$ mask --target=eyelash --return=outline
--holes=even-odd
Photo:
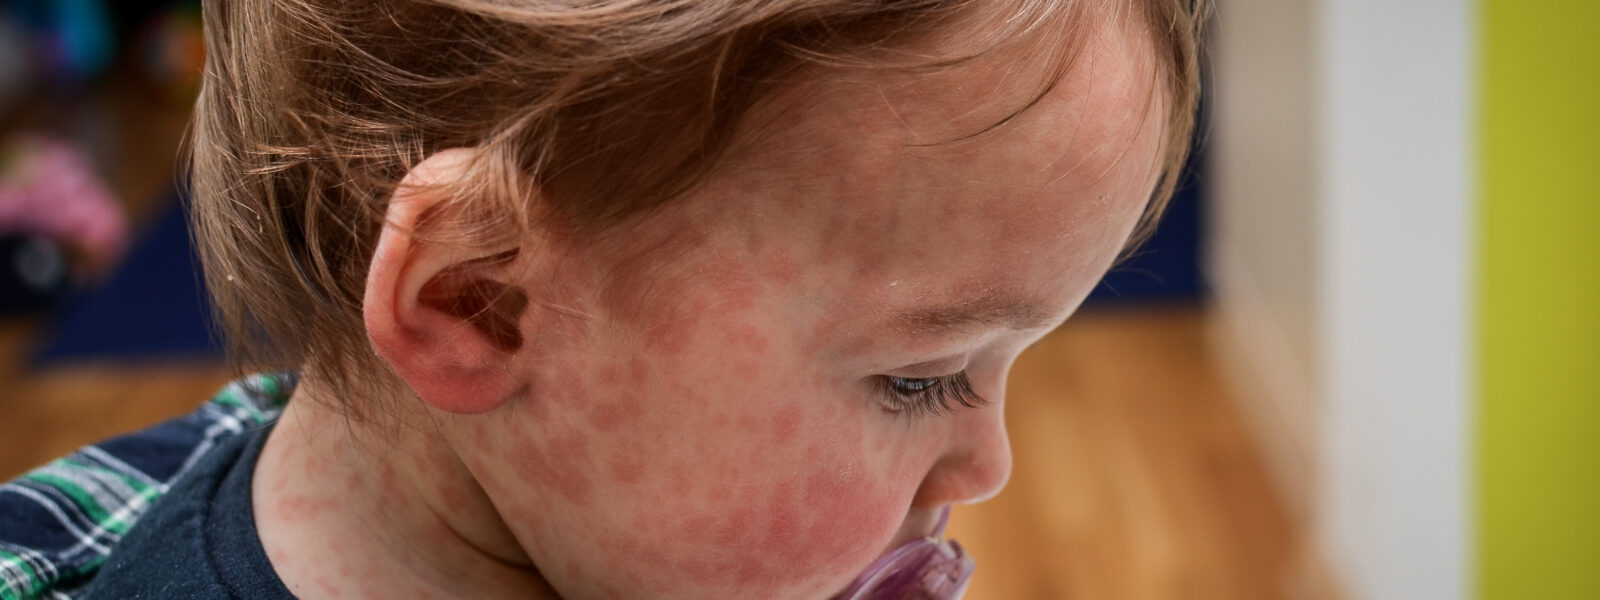
[[[878,376],[878,387],[886,411],[913,417],[938,417],[953,412],[952,402],[968,408],[976,408],[989,404],[986,400],[974,392],[965,371],[953,375],[931,378],[912,378],[885,376]]]

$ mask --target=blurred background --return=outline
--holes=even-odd
[[[1110,275],[1081,313],[1019,360],[1007,395],[1016,470],[1009,488],[992,502],[959,510],[950,530],[980,561],[970,598],[1195,599],[1600,599],[1600,309],[1600,195],[1594,182],[1600,137],[1600,3],[1578,0],[1218,0],[1207,52],[1206,117],[1189,176],[1156,238]],[[181,146],[203,56],[197,2],[177,0],[0,0],[0,478],[9,478],[82,445],[189,411],[228,379],[207,319],[181,201]]]

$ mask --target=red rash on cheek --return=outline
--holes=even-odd
[[[775,412],[772,418],[773,428],[773,441],[778,444],[787,444],[793,440],[796,434],[800,429],[805,417],[804,407],[797,402],[792,402]]]
[[[764,264],[767,274],[777,283],[784,286],[788,286],[797,282],[800,276],[800,270],[799,263],[785,254],[776,253],[769,256]]]
[[[821,547],[813,547],[813,556],[830,557],[852,561],[845,564],[861,564],[863,555],[861,545],[872,538],[863,539],[863,532],[884,531],[883,516],[900,513],[887,490],[861,489],[861,482],[851,482],[836,474],[816,473],[807,478],[805,485],[805,501],[815,507],[827,507],[826,517],[810,522],[805,536]],[[868,546],[864,555],[873,555],[878,549]],[[893,532],[895,523],[891,523],[884,540]]]
[[[644,474],[644,464],[637,455],[622,455],[614,456],[609,464],[609,470],[613,478],[619,482],[627,484],[639,483],[642,479]]]
[[[766,352],[769,346],[769,341],[755,326],[747,324],[738,324],[729,327],[727,336],[732,347],[758,355]]]
[[[812,331],[784,329],[783,294],[812,274],[809,256],[797,260],[768,251],[714,254],[708,261],[674,266],[658,277],[620,283],[630,288],[607,295],[611,320],[584,338],[597,344],[589,354],[556,355],[538,367],[535,383],[511,429],[477,438],[491,441],[479,456],[503,467],[484,469],[503,476],[491,486],[505,491],[513,529],[528,543],[531,556],[585,595],[600,595],[602,582],[632,590],[703,591],[702,597],[770,597],[781,591],[819,596],[836,591],[879,553],[900,526],[910,497],[903,477],[889,478],[890,462],[870,450],[858,419],[866,416],[830,391],[837,382],[818,374],[809,346],[828,342],[851,324],[847,317],[826,318]],[[845,231],[838,243],[859,246]],[[608,572],[596,573],[595,563],[604,560]],[[826,284],[866,285],[864,279]]]
[[[748,413],[739,415],[736,420],[738,428],[747,431],[757,429],[759,419],[756,414]]]

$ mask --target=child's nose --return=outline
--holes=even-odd
[[[1008,480],[1013,464],[1001,406],[995,404],[980,409],[959,411],[952,416],[952,428],[941,455],[925,477],[914,498],[913,505],[919,508],[936,508],[947,504],[981,502],[998,494]]]

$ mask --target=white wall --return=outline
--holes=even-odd
[[[1469,595],[1470,342],[1471,190],[1472,4],[1466,0],[1221,0],[1217,36],[1217,113],[1212,257],[1224,351],[1231,355],[1244,403],[1269,454],[1286,445],[1303,453],[1309,485],[1280,476],[1311,520],[1316,547],[1352,600],[1466,599]],[[1308,356],[1302,383],[1273,386],[1257,373],[1284,367],[1283,352]],[[1276,164],[1261,158],[1265,147],[1306,154],[1305,171],[1260,173]],[[1257,120],[1300,110],[1311,116],[1308,130],[1265,131]],[[1289,74],[1265,57],[1306,57],[1304,76]],[[1276,222],[1248,213],[1270,196],[1281,199]],[[1280,224],[1310,217],[1304,238],[1285,239]],[[1294,332],[1297,314],[1311,315],[1309,334],[1302,340]],[[1285,273],[1287,263],[1306,265],[1305,273]],[[1276,293],[1282,289],[1305,290],[1304,295]],[[1278,180],[1300,177],[1298,187]]]
[[[1317,13],[1319,224],[1323,234],[1319,267],[1321,345],[1327,349],[1321,364],[1324,410],[1321,418],[1323,473],[1318,499],[1319,531],[1325,552],[1343,575],[1353,596],[1379,600],[1468,598],[1470,369],[1469,300],[1471,196],[1472,3],[1467,0],[1322,0]]]

